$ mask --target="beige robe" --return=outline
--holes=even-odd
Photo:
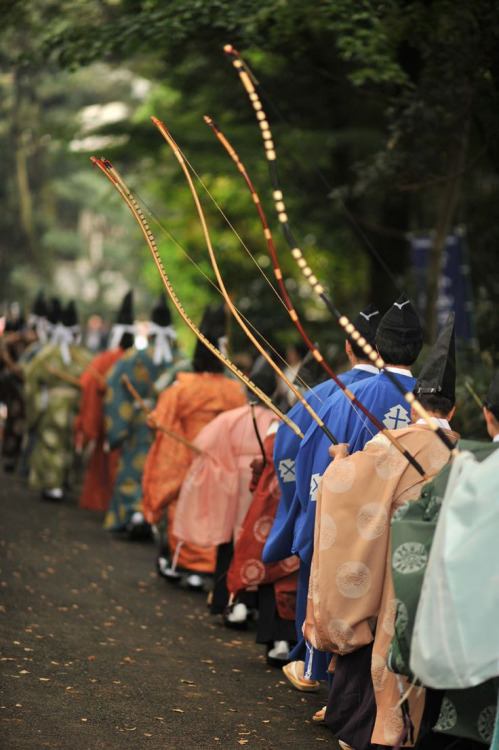
[[[407,501],[418,499],[424,479],[383,434],[379,433],[362,450],[344,459],[336,459],[325,472],[318,495],[314,546],[305,629],[305,637],[318,649],[340,655],[350,653],[374,640],[371,669],[377,712],[371,743],[394,745],[403,730],[402,712],[396,707],[400,697],[398,677],[387,670],[386,659],[394,628],[397,601],[392,584],[390,552],[390,520],[395,511]],[[449,461],[449,451],[427,425],[417,424],[392,432],[417,460],[430,479]],[[411,549],[395,550],[394,563],[409,571],[421,563],[425,550]],[[411,717],[414,724],[416,740],[424,704],[424,691],[413,690],[409,699]],[[447,430],[448,435],[457,440],[457,434]],[[409,686],[402,680],[404,690]]]

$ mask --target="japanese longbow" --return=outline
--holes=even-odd
[[[354,326],[347,316],[342,315],[325,292],[324,287],[317,278],[297,244],[290,228],[282,189],[279,180],[276,162],[276,152],[270,127],[255,85],[241,57],[232,45],[225,45],[224,50],[237,72],[254,110],[260,129],[273,187],[273,198],[278,220],[282,227],[283,233],[292,255],[305,278],[330,312],[335,316],[339,324],[377,368],[384,371],[391,382],[406,401],[440,439],[453,455],[455,451],[455,447],[442,428],[432,420],[429,414],[412,392],[406,391],[394,373],[389,370],[382,358]]]
[[[211,352],[217,358],[250,390],[293,430],[298,437],[302,438],[303,434],[297,425],[277,408],[268,396],[259,388],[216,347],[209,340],[197,327],[187,314],[177,296],[167,275],[152,232],[137,201],[119,174],[108,159],[91,157],[91,161],[104,173],[124,200],[138,224],[144,236],[166,291],[174,306],[186,324],[196,336]]]

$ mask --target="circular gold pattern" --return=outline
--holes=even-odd
[[[393,566],[396,571],[402,574],[411,574],[419,571],[426,566],[428,558],[428,554],[423,544],[416,542],[407,542],[402,544],[393,552],[392,561]]]
[[[393,477],[401,474],[407,463],[407,459],[390,443],[388,447],[380,452],[375,458],[375,470],[379,477],[385,480],[389,480]]]
[[[138,483],[134,479],[130,478],[126,478],[119,487],[119,490],[125,495],[130,496],[134,494],[139,487]]]
[[[387,528],[388,524],[388,516],[387,512],[381,503],[372,502],[364,505],[359,509],[357,516],[357,530],[362,537],[367,540],[373,540],[378,538],[383,535]]]
[[[387,665],[385,660],[381,655],[373,653],[371,664],[371,673],[373,685],[375,692],[379,692],[383,690],[386,684],[388,673]]]
[[[264,543],[268,537],[273,524],[273,520],[274,520],[272,516],[261,516],[256,522],[253,528],[253,533],[256,540],[261,543]]]
[[[333,462],[326,471],[323,476],[324,487],[329,491],[335,493],[340,493],[347,492],[353,485],[355,478],[356,470],[353,461],[346,459],[340,459]]]
[[[320,533],[319,550],[322,551],[330,549],[335,543],[337,535],[337,527],[333,518],[326,514],[321,514],[321,526]]]
[[[147,457],[147,453],[140,453],[133,457],[132,464],[133,468],[142,473],[144,469],[145,464]]]
[[[250,559],[242,566],[240,575],[243,582],[247,585],[256,585],[263,581],[265,574],[265,569],[263,563],[256,559]]]
[[[348,654],[355,650],[356,643],[354,631],[346,621],[341,619],[333,619],[328,624],[328,634],[331,641],[338,650],[343,654]]]
[[[129,421],[133,414],[134,409],[132,403],[128,402],[129,401],[125,401],[120,404],[118,411],[120,417],[125,421]]]
[[[387,745],[395,745],[404,728],[404,723],[400,709],[392,708],[388,712],[383,724],[383,730],[385,739]]]
[[[359,598],[365,595],[369,590],[371,582],[371,571],[365,564],[359,561],[349,561],[342,564],[339,568],[336,574],[336,584],[340,592],[347,598]]]

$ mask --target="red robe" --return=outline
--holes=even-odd
[[[108,508],[116,476],[119,449],[109,452],[104,451],[105,434],[103,405],[106,389],[105,377],[115,363],[124,353],[124,349],[118,348],[98,354],[80,376],[81,392],[81,400],[80,411],[76,418],[74,430],[76,446],[81,449],[93,443],[93,448],[86,472],[82,491],[79,501],[79,506],[91,510],[104,511]]]
[[[227,586],[229,593],[235,595],[241,590],[253,588],[257,585],[274,583],[278,613],[284,619],[294,619],[299,560],[296,556],[289,557],[282,561],[264,564],[262,560],[262,552],[276,514],[280,496],[280,490],[272,458],[275,439],[275,431],[265,437],[264,448],[266,463],[257,483],[252,503],[245,518],[241,532],[235,545],[233,558],[227,576]]]

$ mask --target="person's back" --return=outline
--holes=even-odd
[[[147,410],[153,409],[157,396],[154,383],[163,372],[171,367],[180,356],[176,348],[176,335],[171,323],[171,315],[163,296],[152,310],[149,324],[149,347],[140,350],[128,349],[116,363],[107,377],[107,385],[105,407],[106,438],[110,449],[120,449],[118,472],[104,526],[109,531],[127,531],[132,538],[150,537],[150,529],[142,516],[142,478],[145,462],[154,437],[153,431],[147,420]]]

